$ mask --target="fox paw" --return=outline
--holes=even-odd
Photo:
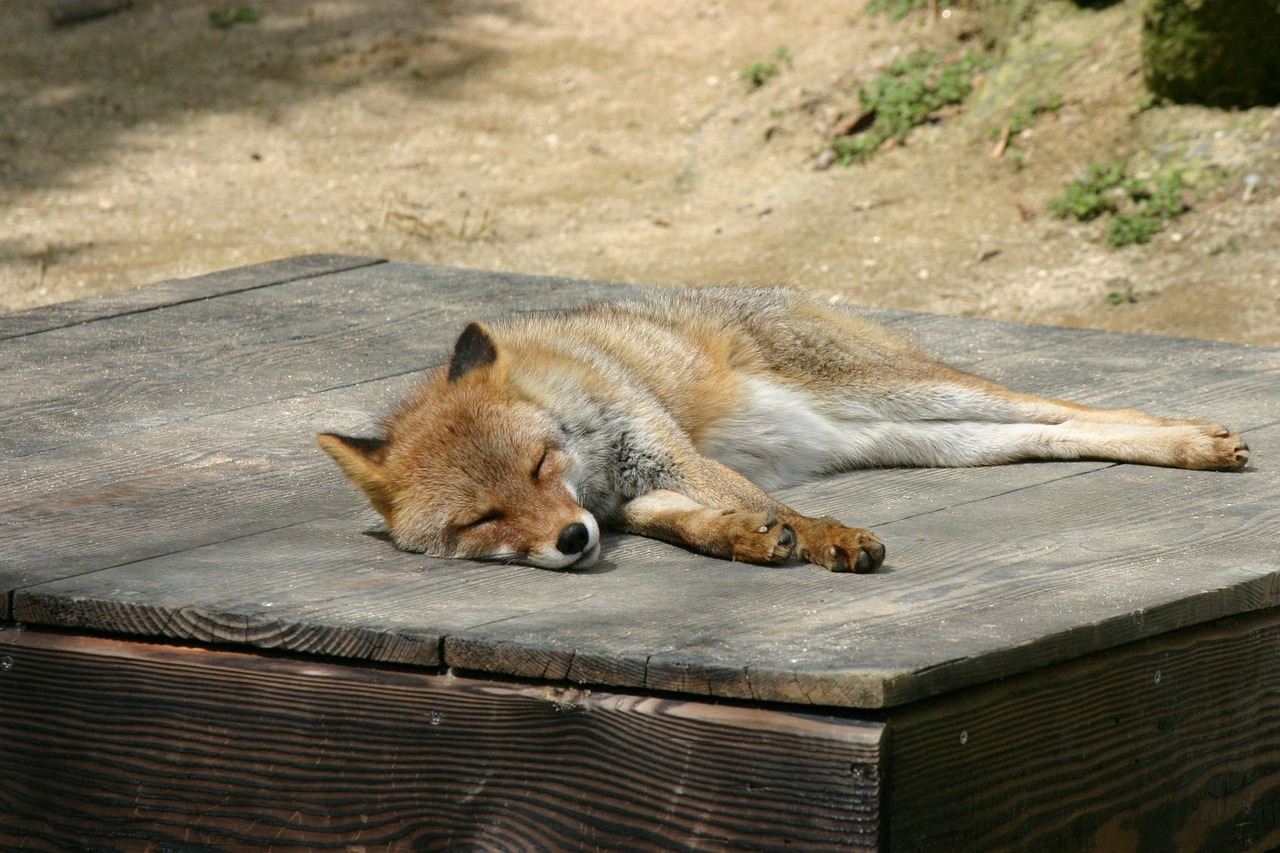
[[[1179,461],[1184,463],[1182,467],[1206,470],[1238,470],[1244,468],[1248,461],[1250,454],[1248,446],[1239,435],[1220,425],[1209,424],[1196,431],[1198,435],[1186,445]]]
[[[871,573],[877,571],[883,563],[886,551],[880,539],[869,531],[847,527],[832,519],[821,519],[814,522],[804,539],[803,556],[811,562],[823,566],[833,572]]]
[[[760,564],[774,564],[783,562],[790,557],[796,542],[795,531],[788,525],[780,523],[778,518],[770,514],[741,511],[727,512],[722,520],[728,534],[730,560]]]

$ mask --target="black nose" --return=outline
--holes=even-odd
[[[590,534],[586,526],[581,523],[575,522],[564,529],[559,536],[556,547],[562,553],[567,555],[581,553],[589,542]]]

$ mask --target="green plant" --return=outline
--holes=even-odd
[[[263,15],[257,10],[248,6],[243,6],[234,7],[229,4],[209,12],[209,20],[216,27],[224,29],[229,28],[238,23],[257,23]]]
[[[784,46],[778,46],[773,53],[773,61],[755,63],[739,73],[739,77],[751,89],[760,88],[769,80],[781,73],[783,67],[790,68],[793,63],[793,57],[788,48]]]
[[[904,19],[914,11],[927,8],[931,0],[871,0],[866,9],[867,13],[874,15],[879,14],[886,14],[892,22]]]
[[[1034,124],[1040,115],[1061,109],[1064,103],[1062,96],[1057,94],[1042,98],[1028,98],[1003,126],[992,129],[992,134],[998,141],[992,157],[999,158],[1008,152],[1015,167],[1020,170],[1026,165],[1027,154],[1019,143],[1020,135]]]
[[[1015,136],[1032,125],[1040,115],[1061,109],[1064,103],[1062,96],[1057,94],[1042,98],[1028,98],[1023,105],[1011,118],[1008,126],[1010,135]]]
[[[1163,228],[1163,220],[1140,212],[1132,214],[1118,214],[1113,217],[1108,227],[1106,242],[1109,247],[1117,248],[1132,244],[1146,243]]]
[[[1136,303],[1138,300],[1134,292],[1132,284],[1126,286],[1123,290],[1114,291],[1110,292],[1106,298],[1107,303],[1114,306],[1129,303]]]
[[[1226,252],[1237,253],[1241,250],[1238,240],[1234,236],[1228,238],[1225,242],[1210,249],[1207,253],[1211,256],[1216,256]]]
[[[865,114],[872,117],[860,132],[838,137],[831,143],[839,164],[844,165],[867,158],[890,139],[902,144],[914,128],[925,123],[942,107],[963,102],[972,89],[974,75],[990,63],[987,58],[971,50],[959,58],[949,59],[923,50],[904,60],[895,61],[885,74],[878,76],[858,92]]]
[[[1119,198],[1114,191],[1124,180],[1124,165],[1118,163],[1110,165],[1092,164],[1085,176],[1074,179],[1062,194],[1049,201],[1049,211],[1055,218],[1073,218],[1080,221],[1088,221],[1119,209]]]
[[[1106,236],[1107,245],[1116,248],[1137,243],[1145,243],[1162,230],[1166,222],[1186,212],[1188,208],[1183,199],[1185,189],[1181,171],[1176,171],[1158,175],[1151,179],[1129,178],[1123,163],[1092,164],[1086,175],[1073,180],[1062,194],[1049,201],[1049,212],[1056,217],[1087,221],[1112,213]]]

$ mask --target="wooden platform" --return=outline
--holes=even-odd
[[[465,321],[634,292],[633,286],[468,271],[337,256],[308,256],[0,318],[0,848],[195,849],[244,846],[366,849],[1269,850],[1280,838],[1280,349],[1006,324],[888,311],[867,312],[954,363],[1028,392],[1226,422],[1246,435],[1254,461],[1244,473],[1202,473],[1087,462],[977,469],[858,471],[778,493],[790,505],[876,530],[890,550],[879,575],[835,575],[801,563],[765,568],[717,562],[656,542],[608,535],[602,562],[583,573],[446,561],[398,552],[312,439],[321,430],[364,432],[444,354]]]

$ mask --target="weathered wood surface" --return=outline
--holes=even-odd
[[[184,279],[173,279],[94,297],[30,309],[0,316],[0,339],[15,337],[155,310],[161,308],[355,268],[380,264],[381,259],[356,256],[316,254],[285,259]]]
[[[802,564],[771,568],[720,563],[651,541],[612,535],[601,565],[582,574],[439,560],[400,553],[378,535],[374,517],[312,443],[317,430],[365,430],[415,383],[417,371],[441,359],[464,321],[635,290],[626,286],[329,258],[341,268],[264,284],[254,268],[225,275],[260,283],[220,294],[215,276],[202,282],[209,294],[188,300],[177,287],[145,314],[104,303],[103,319],[85,324],[93,308],[50,309],[50,320],[20,316],[23,336],[0,342],[4,407],[0,412],[0,582],[14,619],[30,623],[266,647],[676,693],[867,708],[896,705],[1199,623],[1279,604],[1280,468],[1270,463],[1280,439],[1280,350],[885,312],[881,318],[952,362],[1023,389],[1101,405],[1136,405],[1164,414],[1221,419],[1246,433],[1255,463],[1241,474],[1201,473],[1084,462],[979,469],[854,472],[787,490],[779,495],[802,510],[833,514],[876,530],[890,543],[887,572],[868,576],[832,575]]]
[[[0,849],[191,850],[262,848],[286,850],[878,850],[882,725],[805,714],[553,688],[534,688],[413,672],[307,663],[222,651],[174,648],[10,629],[0,634]]]
[[[1273,610],[1176,632],[1054,667],[898,709],[889,719],[884,780],[892,794],[883,829],[893,853],[981,851],[1176,851],[1180,853],[1225,853],[1280,850],[1280,615]]]

